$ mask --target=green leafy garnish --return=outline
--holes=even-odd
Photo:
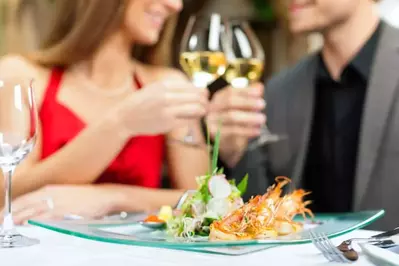
[[[197,235],[200,236],[204,237],[209,236],[210,231],[209,228],[210,227],[203,226],[202,229],[196,232]]]
[[[206,126],[207,138],[207,144],[208,154],[211,154],[211,146],[210,137],[210,133],[207,127]],[[212,164],[210,160],[209,161],[209,165],[208,174],[210,175],[212,172]]]
[[[220,140],[221,130],[221,121],[219,121],[218,129],[216,134],[214,143],[212,161],[212,170],[210,174],[216,174],[217,172],[217,166],[219,151]]]
[[[247,173],[237,186],[237,188],[240,192],[241,197],[245,192],[246,192],[248,183],[248,175]]]
[[[248,178],[247,174],[236,187],[235,179],[228,180],[231,190],[230,194],[225,199],[229,204],[221,211],[215,203],[213,196],[210,191],[209,184],[210,179],[215,175],[224,175],[224,168],[218,169],[218,161],[221,132],[221,121],[219,121],[218,129],[215,136],[213,150],[213,154],[211,151],[210,133],[207,127],[207,143],[209,155],[209,166],[208,173],[205,175],[196,177],[198,187],[195,193],[184,202],[181,208],[181,212],[170,220],[167,225],[168,233],[172,235],[181,237],[204,236],[208,236],[210,232],[210,226],[213,222],[221,219],[228,213],[232,211],[230,208],[237,208],[242,201],[241,197],[245,192],[247,188]]]
[[[212,218],[208,217],[206,217],[205,219],[204,217],[203,225],[206,226],[210,226],[213,222],[217,220],[217,219]]]
[[[199,190],[200,194],[202,196],[202,200],[206,205],[212,197],[209,191],[207,183],[208,183],[210,176],[209,177],[206,181],[206,183],[205,183],[201,186]]]

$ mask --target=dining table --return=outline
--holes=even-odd
[[[95,241],[55,232],[39,227],[29,225],[18,227],[19,232],[27,236],[39,239],[41,244],[22,248],[0,249],[0,265],[13,266],[108,266],[130,265],[135,266],[175,265],[206,266],[210,265],[225,266],[253,266],[257,265],[268,266],[309,266],[320,265],[331,266],[340,264],[329,262],[311,243],[305,244],[277,246],[248,254],[238,256],[211,254],[198,252],[116,244]],[[333,239],[334,244],[338,245],[342,241],[354,237],[368,237],[377,233],[369,230],[357,230]],[[374,265],[357,249],[360,258],[352,266],[365,266]]]

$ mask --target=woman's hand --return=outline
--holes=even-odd
[[[166,133],[177,127],[186,125],[190,123],[194,120],[198,120],[206,114],[208,102],[208,93],[207,89],[199,89],[193,86],[190,82],[183,80],[177,81],[166,81],[154,83],[143,88],[124,101],[122,105],[116,110],[116,116],[122,129],[129,135],[153,135]]]
[[[30,219],[55,220],[61,220],[68,216],[79,216],[85,218],[100,218],[112,212],[114,204],[117,200],[117,196],[113,191],[105,186],[99,185],[51,185],[19,197],[12,202],[14,223],[18,224],[22,224],[26,222]],[[4,214],[0,212],[0,218]]]

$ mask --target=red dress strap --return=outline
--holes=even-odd
[[[50,101],[54,102],[55,101],[56,101],[57,94],[60,88],[61,83],[64,72],[64,68],[53,68],[51,71],[49,81],[46,90],[44,100],[45,102]]]
[[[143,85],[142,84],[142,83],[139,78],[137,74],[135,73],[134,72],[133,77],[135,84],[136,82],[137,90],[141,89]]]

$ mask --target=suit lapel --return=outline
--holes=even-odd
[[[291,111],[291,115],[294,119],[290,123],[289,136],[293,138],[292,141],[293,151],[297,151],[297,154],[292,158],[295,158],[293,168],[292,178],[294,183],[297,187],[301,185],[302,179],[302,174],[306,157],[312,121],[313,119],[314,95],[315,85],[315,78],[318,60],[317,55],[311,55],[300,70],[297,81],[293,83],[294,89],[290,99]]]
[[[355,189],[354,204],[355,210],[360,208],[361,201],[365,195],[376,161],[384,134],[387,122],[395,95],[398,82],[399,56],[398,52],[399,36],[398,32],[389,25],[383,25],[382,31],[375,57],[366,97],[361,129],[361,133],[358,152],[358,162],[355,180]]]

